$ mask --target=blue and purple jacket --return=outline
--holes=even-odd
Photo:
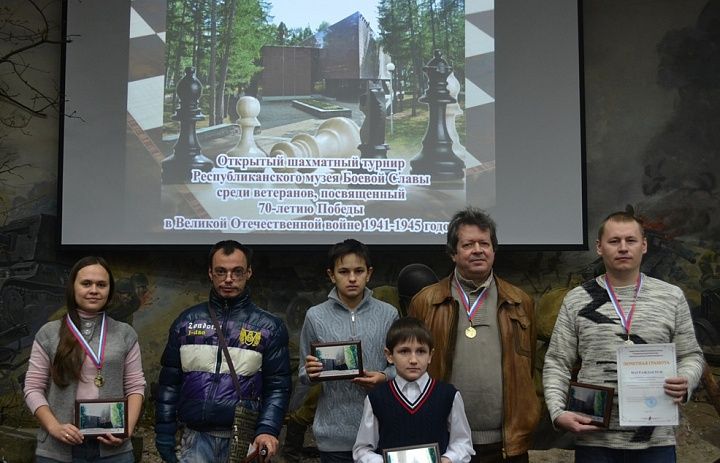
[[[257,307],[250,299],[248,289],[236,298],[223,299],[212,289],[208,302],[196,305],[181,313],[170,328],[168,341],[161,359],[161,368],[156,396],[156,434],[175,435],[178,420],[184,423],[191,429],[202,432],[229,431],[232,425],[235,407],[241,399],[245,406],[260,412],[255,433],[278,436],[288,404],[291,387],[287,329],[279,318]],[[241,397],[237,393],[214,326],[208,310],[208,303],[214,308],[228,345],[228,349],[241,386]]]

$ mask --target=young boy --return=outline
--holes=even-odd
[[[432,358],[433,342],[431,335],[422,322],[413,318],[402,318],[393,323],[387,335],[385,352],[388,362],[395,365],[397,375],[395,379],[371,391],[365,401],[362,419],[353,450],[354,461],[361,463],[382,463],[382,449],[437,443],[444,463],[467,463],[475,453],[472,444],[470,427],[464,410],[464,404],[460,394],[452,385],[437,381],[429,377],[427,370]]]
[[[330,293],[327,301],[308,310],[300,337],[300,358],[306,360],[299,368],[299,379],[306,384],[318,377],[324,366],[315,356],[309,355],[312,342],[340,342],[360,339],[364,375],[350,380],[323,381],[313,425],[313,430],[320,453],[321,463],[352,462],[352,451],[362,413],[363,401],[369,389],[387,380],[387,375],[395,370],[387,364],[383,350],[384,338],[393,321],[398,318],[397,309],[372,297],[372,292],[366,287],[373,270],[367,246],[356,240],[348,239],[333,246],[329,252],[327,274],[335,287]]]

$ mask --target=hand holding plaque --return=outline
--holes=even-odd
[[[107,434],[117,437],[128,437],[128,402],[126,398],[113,399],[76,400],[75,416],[77,420],[75,424],[82,434],[86,436],[99,436]]]
[[[607,428],[609,424],[614,394],[613,388],[575,382],[571,382],[569,389],[566,410],[586,416],[591,420],[589,424],[600,427]]]
[[[361,341],[346,341],[344,342],[322,343],[311,343],[311,354],[306,361],[306,369],[312,381],[316,381],[346,379],[351,379],[363,375]],[[313,358],[314,356],[314,360],[307,360]]]

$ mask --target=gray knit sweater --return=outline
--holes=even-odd
[[[616,390],[609,430],[577,435],[578,445],[606,447],[620,449],[641,449],[656,446],[675,445],[674,427],[670,426],[646,427],[620,427],[618,420],[616,350],[622,345],[626,335],[606,290],[604,275],[571,290],[566,296],[560,310],[545,359],[543,374],[544,394],[552,422],[565,410],[571,368],[578,359],[583,363],[578,375],[579,382],[612,387]],[[688,305],[681,289],[657,279],[644,276],[644,282],[637,299],[631,326],[632,339],[636,344],[675,343],[677,358],[677,374],[688,379],[690,393],[698,385],[703,369],[703,356],[696,340]],[[635,288],[632,286],[614,288],[621,305],[627,314],[630,309]]]
[[[124,367],[127,354],[137,341],[137,334],[131,326],[107,317],[107,337],[103,369],[105,384],[99,391],[99,399],[121,399],[125,397],[124,388]],[[47,397],[50,408],[60,423],[74,422],[75,403],[77,387],[77,381],[64,388],[57,386],[51,379],[48,384]],[[37,455],[69,463],[72,459],[70,446],[54,439],[44,428],[40,428],[37,437]],[[64,318],[49,322],[42,326],[35,337],[35,341],[44,349],[50,359],[54,359],[59,340],[59,328]],[[128,439],[120,447],[111,447],[100,445],[100,456],[105,457],[132,451],[132,442]],[[92,348],[97,350],[99,339],[95,338],[91,343]]]
[[[384,354],[385,336],[392,322],[398,318],[398,312],[393,306],[373,298],[370,290],[366,289],[364,298],[355,310],[354,319],[350,310],[339,300],[336,289],[329,292],[328,301],[308,309],[300,338],[300,356],[299,379],[306,384],[310,381],[304,366],[304,359],[310,352],[310,343],[315,342],[333,342],[359,339],[361,343],[363,369],[367,371],[385,371],[393,377],[394,368],[389,369]],[[319,399],[313,425],[313,431],[317,441],[318,450],[326,452],[351,451],[355,441],[361,419],[366,390],[348,380],[333,380],[322,382],[322,392]]]

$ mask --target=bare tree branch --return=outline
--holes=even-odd
[[[54,74],[55,70],[45,70],[31,65],[33,58],[32,54],[48,46],[57,46],[70,42],[70,38],[62,37],[57,26],[51,25],[44,9],[51,7],[59,7],[59,1],[51,0],[42,8],[37,0],[15,1],[13,7],[6,5],[0,8],[0,38],[2,53],[0,57],[0,103],[4,103],[6,107],[0,113],[0,125],[10,129],[24,129],[33,118],[45,118],[59,111],[61,101],[59,88],[54,83],[55,88],[51,90],[43,89],[45,74]]]

